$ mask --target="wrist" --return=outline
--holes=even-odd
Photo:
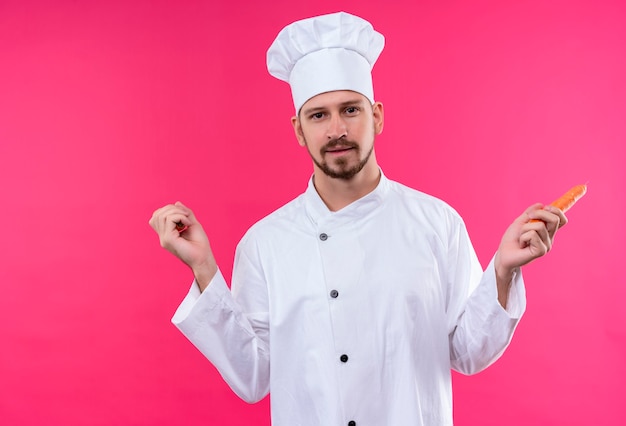
[[[507,267],[500,262],[499,252],[497,251],[494,262],[494,271],[496,279],[497,291],[497,297],[500,304],[505,310],[508,302],[508,297],[513,278],[518,268],[514,267]]]
[[[500,269],[496,268],[495,270],[496,278],[498,285],[502,287],[503,286],[509,286],[513,279],[513,277],[515,273],[515,269]]]
[[[201,292],[202,292],[206,289],[218,270],[217,265],[213,262],[209,262],[192,268],[193,275],[196,282]]]
[[[494,268],[497,281],[500,284],[509,284],[512,280],[514,275],[517,268],[513,267],[509,267],[501,263],[500,258],[500,254],[498,251],[495,256],[494,264]]]

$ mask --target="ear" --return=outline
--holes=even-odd
[[[372,106],[374,122],[374,129],[376,136],[382,133],[384,125],[384,108],[382,102],[375,102]]]
[[[301,124],[298,116],[294,116],[291,118],[292,126],[293,126],[295,135],[298,141],[299,145],[305,147],[306,143],[303,133]]]

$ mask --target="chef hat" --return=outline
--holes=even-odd
[[[384,36],[373,29],[372,24],[361,18],[344,12],[340,12],[297,21],[282,29],[267,52],[267,63],[269,74],[290,84],[295,108],[297,113],[306,101],[318,94],[336,90],[350,90],[363,94],[374,104],[371,70],[384,46]]]

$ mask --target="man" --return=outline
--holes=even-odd
[[[460,216],[444,202],[387,179],[377,164],[374,143],[384,126],[384,105],[374,100],[370,70],[383,48],[384,39],[368,22],[344,12],[297,21],[282,30],[268,52],[268,68],[273,75],[290,83],[296,112],[292,122],[297,140],[309,152],[315,170],[305,193],[252,226],[237,247],[231,292],[217,266],[206,235],[191,210],[179,202],[156,210],[150,222],[165,247],[192,268],[195,280],[172,321],[219,370],[224,379],[239,396],[250,403],[260,400],[270,392],[273,426],[294,425],[452,425],[451,368],[467,374],[478,373],[503,353],[526,306],[520,267],[550,250],[556,230],[567,222],[561,210],[533,205],[511,224],[487,270],[482,271]],[[176,223],[188,228],[179,233]]]

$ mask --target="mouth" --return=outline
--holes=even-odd
[[[342,147],[343,146],[338,146],[336,147],[330,148],[325,150],[325,153],[333,155],[337,155],[349,152],[350,151],[356,149],[353,147],[348,146]]]
[[[341,141],[343,142],[336,141],[332,141],[326,145],[322,151],[323,154],[327,154],[333,156],[338,156],[349,153],[354,150],[358,149],[358,144],[354,143],[350,141]]]

